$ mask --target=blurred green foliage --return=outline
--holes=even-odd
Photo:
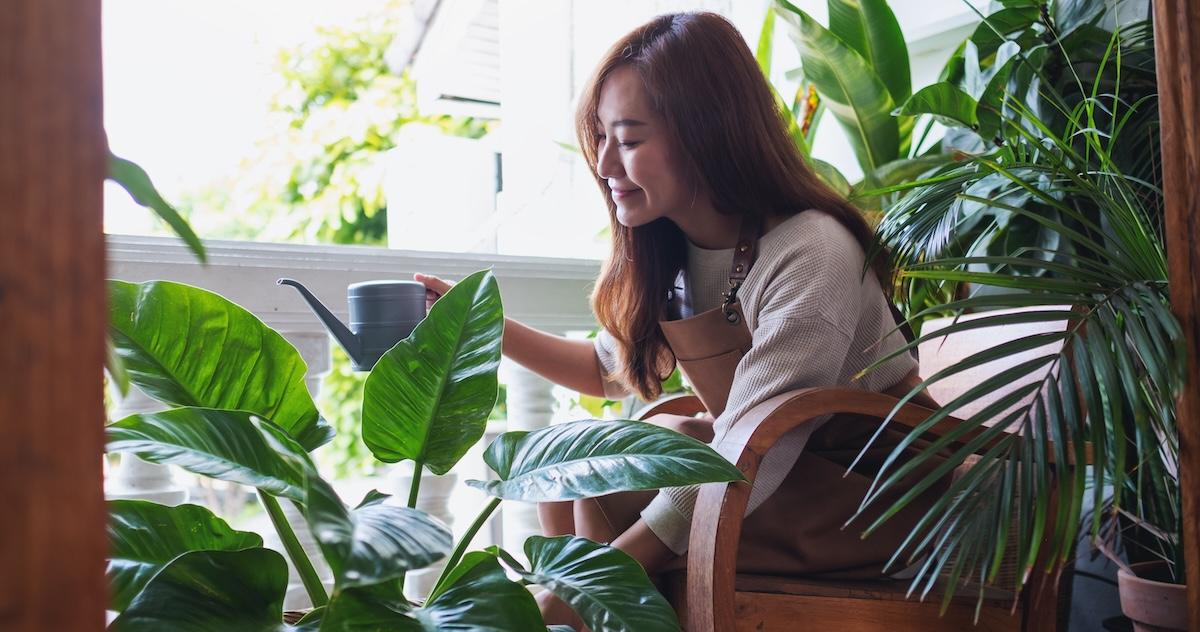
[[[411,18],[405,2],[384,2],[348,27],[319,27],[309,43],[279,51],[275,64],[283,84],[268,105],[272,113],[271,124],[257,143],[254,154],[243,159],[235,170],[206,189],[184,198],[181,205],[206,238],[364,245],[384,245],[387,239],[387,202],[383,191],[386,153],[396,147],[402,127],[414,123],[434,127],[448,134],[476,138],[486,135],[493,122],[465,117],[423,114],[417,109],[416,84],[408,74],[389,67],[386,56],[396,34],[406,31],[404,22]],[[318,401],[319,408],[338,433],[332,443],[318,452],[318,458],[339,478],[370,474],[377,465],[361,439],[361,402],[365,373],[354,373],[343,350],[334,348],[331,373],[324,379]],[[494,416],[503,415],[503,394]]]
[[[386,55],[396,33],[404,32],[404,21],[411,19],[403,3],[392,1],[361,17],[350,27],[319,27],[314,41],[279,52],[275,63],[283,84],[269,105],[273,116],[253,155],[244,158],[236,171],[207,189],[184,199],[184,205],[207,237],[340,244],[382,245],[387,237],[384,161],[387,152],[396,146],[402,127],[414,123],[435,127],[448,134],[476,138],[486,135],[493,122],[465,117],[421,114],[417,107],[415,84],[407,72],[389,68]]]

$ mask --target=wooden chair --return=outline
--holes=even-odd
[[[740,574],[735,571],[741,529],[751,487],[747,483],[714,483],[700,487],[685,570],[664,577],[665,590],[687,632],[778,631],[826,630],[855,631],[1023,630],[1043,632],[1057,629],[1064,613],[1058,594],[1059,574],[1034,573],[1020,599],[986,599],[975,624],[976,594],[956,595],[944,616],[939,616],[941,596],[923,602],[905,597],[909,582],[901,580],[861,581],[834,581]],[[766,452],[788,431],[812,419],[835,413],[852,413],[884,418],[899,400],[891,396],[845,388],[810,388],[784,393],[758,405],[738,421],[718,449],[752,481]],[[952,334],[920,345],[921,375],[929,375],[974,352],[1033,333],[1064,330],[1064,321]],[[935,400],[944,402],[984,377],[1022,362],[1024,357],[987,365],[930,389]],[[660,401],[642,413],[643,418],[660,413],[691,415],[705,411],[697,396],[686,395]],[[912,428],[934,411],[909,403],[894,417],[896,422]],[[950,318],[925,324],[927,333],[948,326]],[[936,435],[960,421],[950,417],[933,429]],[[1016,382],[1011,389],[1043,377],[1044,373]],[[968,415],[988,403],[981,401],[961,414]]]

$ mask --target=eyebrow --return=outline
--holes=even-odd
[[[642,121],[634,119],[621,119],[611,123],[612,128],[621,127],[628,127],[643,126],[647,124]]]

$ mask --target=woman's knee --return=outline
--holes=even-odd
[[[707,443],[711,441],[714,435],[711,419],[687,417],[680,415],[660,414],[649,417],[645,421],[677,432]]]

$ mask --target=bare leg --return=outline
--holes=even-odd
[[[537,509],[542,532],[546,536],[552,536],[574,534],[576,530],[573,512],[573,501],[539,502]]]
[[[576,535],[587,538],[596,542],[608,544],[620,534],[615,530],[619,527],[612,525],[596,498],[586,498],[574,501],[574,522],[577,528]]]

